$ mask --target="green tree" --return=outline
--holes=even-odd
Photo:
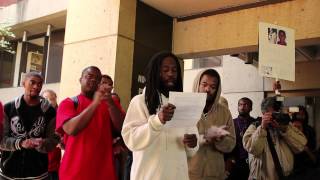
[[[8,39],[10,38],[14,38],[15,36],[13,32],[11,32],[11,28],[7,26],[4,25],[6,24],[0,24],[0,51],[5,51],[11,53],[15,53],[15,51],[13,51],[11,45],[10,47],[10,43]]]

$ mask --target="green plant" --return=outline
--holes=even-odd
[[[15,36],[13,32],[11,32],[11,28],[7,26],[4,25],[6,24],[0,24],[0,51],[5,51],[13,54],[14,53],[16,52],[14,51],[13,51],[9,40],[7,39],[11,38],[14,38]]]

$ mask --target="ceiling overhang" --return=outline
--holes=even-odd
[[[65,28],[66,22],[66,11],[62,11],[57,13],[46,16],[36,19],[28,21],[11,26],[12,30],[16,37],[16,39],[18,39],[22,38],[24,30],[25,31],[27,32],[27,36],[30,36],[39,34],[46,33],[47,29],[47,26],[50,25],[52,26],[52,30],[63,29]]]
[[[268,4],[282,2],[288,0],[200,0],[202,1],[196,0],[140,0],[144,3],[162,12],[167,15],[175,18],[182,19],[189,17],[193,17],[202,16],[232,11],[254,7],[260,6]]]

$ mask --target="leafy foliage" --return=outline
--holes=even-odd
[[[6,26],[4,25],[6,24],[0,24],[0,51],[6,51],[10,53],[15,53],[15,51],[13,51],[10,43],[8,40],[10,38],[14,38],[15,36],[13,32],[11,32],[11,28]]]

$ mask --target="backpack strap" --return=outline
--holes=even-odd
[[[76,110],[79,104],[79,101],[78,96],[73,96],[75,97],[71,97],[72,102],[73,101],[74,107]]]
[[[281,166],[279,158],[277,154],[273,143],[272,140],[270,133],[270,131],[271,130],[267,129],[267,140],[269,148],[271,153],[275,168],[276,171],[279,179],[282,180],[286,179],[285,178],[282,167]]]

